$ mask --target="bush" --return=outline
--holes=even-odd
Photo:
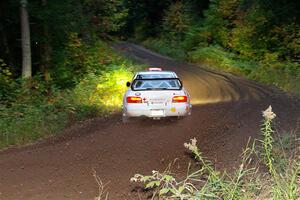
[[[99,111],[110,111],[115,109],[119,109],[122,103],[122,99],[123,95],[127,89],[126,84],[127,81],[131,80],[133,73],[127,68],[125,68],[125,64],[121,66],[109,66],[110,70],[104,73],[100,76],[96,74],[92,73],[87,74],[76,86],[74,89],[73,96],[74,101],[72,102],[76,105],[92,105],[98,108]]]
[[[0,80],[7,84],[0,91],[0,148],[6,147],[12,145],[20,145],[28,143],[44,137],[59,133],[62,129],[80,120],[92,117],[106,115],[115,110],[120,109],[122,102],[122,97],[126,89],[126,81],[131,80],[133,73],[141,68],[141,66],[133,64],[121,56],[117,54],[102,41],[98,41],[92,46],[83,42],[75,35],[72,41],[72,48],[68,50],[68,56],[63,60],[58,69],[53,69],[52,75],[56,78],[46,83],[41,77],[37,75],[30,80],[21,80],[14,81],[10,79],[8,75],[4,75],[0,73]]]
[[[167,40],[161,39],[152,39],[150,38],[142,42],[142,46],[143,45],[148,48],[160,53],[164,55],[172,57],[178,60],[182,60],[185,59],[186,55],[184,50],[180,46],[179,42],[173,41],[175,42],[167,42]]]
[[[282,66],[275,69],[270,67],[267,65],[262,65],[256,70],[249,74],[249,77],[253,79],[267,84],[271,84],[276,86],[286,91],[289,91],[295,94],[300,94],[300,73],[296,71],[292,70],[285,66],[292,65],[289,63],[280,63],[277,65]]]
[[[15,86],[14,82],[12,78],[12,74],[9,66],[0,58],[0,86],[1,84],[0,91],[0,103],[1,105],[1,101],[9,101],[11,97],[10,94],[14,92]]]
[[[261,82],[265,84],[274,85],[286,91],[293,92],[291,93],[300,95],[300,71],[299,64],[297,63],[279,61],[277,54],[266,53],[264,59],[259,62],[255,61],[250,62],[249,60],[242,57],[238,57],[236,54],[225,51],[224,49],[218,46],[210,46],[208,47],[198,48],[197,50],[193,51],[189,54],[189,61],[202,64],[206,64],[213,68],[222,70],[236,75],[243,76]]]
[[[69,42],[65,50],[60,53],[64,56],[58,60],[57,67],[53,68],[51,72],[53,76],[54,82],[63,88],[69,88],[73,87],[88,73],[93,73],[101,75],[102,72],[108,71],[111,65],[120,65],[126,60],[117,54],[104,42],[100,40],[94,40],[89,43],[85,42],[80,38],[79,38],[77,33],[71,33],[69,37]]]
[[[211,68],[212,67],[226,71],[237,75],[242,75],[246,74],[246,75],[256,68],[255,64],[248,61],[244,61],[236,56],[235,54],[224,51],[221,47],[217,46],[208,46],[210,47],[199,48],[196,50],[190,53],[189,59],[191,62],[208,64]]]
[[[207,47],[211,41],[212,37],[211,33],[207,30],[207,28],[199,26],[200,25],[194,25],[196,26],[191,26],[187,32],[186,33],[184,40],[182,41],[182,45],[184,49],[184,50],[189,52],[197,49],[201,47]]]
[[[0,112],[0,148],[5,147],[11,145],[20,144],[24,144],[50,134],[56,133],[68,123],[68,113],[70,112],[70,108],[63,102],[63,98],[57,93],[46,96],[41,91],[35,91],[19,89],[18,93],[14,95],[19,99],[9,103],[0,107],[1,111]]]

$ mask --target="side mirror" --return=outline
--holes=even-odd
[[[126,85],[128,87],[130,87],[131,83],[129,82],[127,82]]]

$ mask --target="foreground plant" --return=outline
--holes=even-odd
[[[254,142],[250,148],[248,143],[241,156],[241,163],[234,173],[221,172],[216,170],[211,162],[204,158],[200,150],[197,146],[197,142],[196,138],[191,139],[190,143],[183,144],[195,157],[199,164],[199,169],[192,172],[190,163],[186,177],[182,179],[177,179],[170,171],[171,164],[164,172],[152,171],[152,175],[145,176],[140,174],[137,174],[129,180],[132,182],[142,183],[145,187],[153,192],[152,199],[158,198],[161,199],[178,199],[182,200],[203,199],[220,199],[225,200],[248,199],[259,199],[294,200],[299,199],[300,187],[300,157],[297,148],[292,157],[285,159],[284,173],[278,171],[278,167],[275,162],[274,144],[276,145],[273,135],[274,131],[271,124],[276,116],[271,106],[263,112],[264,122],[262,126],[262,133],[263,139],[259,141],[262,147],[260,154],[261,164],[266,166],[268,172],[264,174],[258,173],[259,169],[254,166],[252,158],[254,156],[255,148],[259,146]],[[265,178],[261,179],[261,174]]]
[[[296,143],[296,147],[290,157],[286,158],[286,152],[284,151],[284,147],[281,146],[281,154],[276,156],[276,147],[274,143],[274,131],[272,126],[272,122],[277,115],[272,111],[272,107],[269,105],[268,109],[263,112],[264,121],[261,131],[262,129],[263,140],[260,141],[263,147],[262,154],[262,160],[268,169],[268,173],[266,176],[270,180],[266,181],[269,186],[268,195],[270,199],[284,199],[293,200],[300,199],[300,161],[299,148]],[[283,163],[282,166],[277,163]],[[297,143],[297,140],[294,141]]]
[[[103,183],[103,182],[99,176],[98,176],[96,171],[94,169],[93,174],[93,176],[98,186],[98,196],[93,199],[96,200],[108,200],[109,192],[108,194],[107,188],[108,190],[107,185],[109,183]]]

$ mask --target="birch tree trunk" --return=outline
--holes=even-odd
[[[22,76],[25,78],[30,78],[32,75],[32,70],[31,55],[30,36],[30,31],[29,18],[27,8],[27,0],[22,0],[20,1],[21,5],[20,9],[21,21],[21,26],[22,46]]]

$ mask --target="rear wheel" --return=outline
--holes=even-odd
[[[125,123],[129,123],[130,122],[130,118],[128,116],[124,115],[122,115],[122,121],[125,125]]]

